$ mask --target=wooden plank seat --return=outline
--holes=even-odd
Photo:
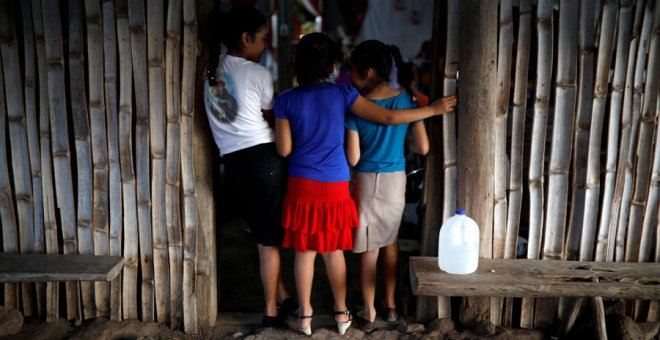
[[[0,253],[0,282],[41,282],[64,281],[111,281],[118,275],[123,266],[123,258],[118,256],[102,256],[70,254],[30,254]]]
[[[476,273],[464,275],[449,274],[439,269],[436,257],[410,257],[410,275],[412,291],[415,295],[442,296],[525,297],[597,297],[643,299],[660,299],[660,263],[591,262],[514,259],[481,259]]]

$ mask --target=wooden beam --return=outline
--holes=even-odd
[[[69,255],[55,254],[22,254],[0,253],[0,282],[41,282],[64,281],[110,281],[116,277],[123,267],[123,258],[118,256]]]
[[[450,296],[546,297],[586,296],[593,297],[598,296],[603,297],[645,299],[660,299],[660,263],[589,262],[567,261],[552,261],[521,259],[481,259],[477,271],[467,275],[452,275],[439,270],[436,257],[410,257],[411,286],[415,295]]]

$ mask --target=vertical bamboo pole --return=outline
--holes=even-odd
[[[656,150],[654,157],[654,165],[652,181],[652,186],[648,203],[649,205],[653,202],[656,210],[655,223],[655,227],[659,229],[658,222],[660,219],[660,210],[658,207],[658,198],[659,194],[658,183],[658,165],[660,157],[660,142],[657,141],[660,137],[660,133],[656,133]],[[660,318],[660,304],[657,300],[653,300],[650,305],[647,317],[647,321],[652,322],[657,322]],[[660,250],[658,246],[660,243],[660,231],[656,230],[655,262],[660,262]],[[660,113],[660,105],[656,105],[656,118]],[[652,220],[653,216],[648,218]],[[649,222],[653,225],[653,221]]]
[[[36,73],[35,56],[34,31],[32,23],[32,11],[30,2],[24,0],[21,5],[23,33],[24,61],[24,85],[25,107],[26,123],[32,183],[34,199],[34,224],[31,233],[31,243],[25,246],[25,251],[30,252],[43,253],[45,249],[44,244],[42,183],[41,175],[40,152],[38,132],[38,127],[36,107]],[[42,317],[45,312],[46,298],[45,293],[46,287],[44,283],[36,283],[36,298],[37,314]],[[22,285],[25,291],[24,296],[30,294],[32,284],[27,283]]]
[[[104,82],[103,37],[100,2],[99,0],[86,0],[85,5],[85,12],[88,64],[89,114],[91,130],[93,173],[93,240],[93,255],[108,255],[108,151],[104,94]],[[110,312],[109,301],[109,282],[95,282],[95,297],[97,317],[108,317]]]
[[[78,243],[76,236],[76,213],[74,204],[73,181],[71,171],[69,142],[67,132],[67,116],[65,84],[62,43],[62,32],[59,5],[56,1],[42,0],[42,15],[44,23],[44,33],[48,70],[48,84],[49,112],[55,183],[57,205],[60,210],[60,218],[62,227],[63,247],[64,254],[76,254]],[[80,318],[78,293],[74,282],[66,282],[67,315],[68,319]]]
[[[608,83],[616,24],[618,4],[614,1],[604,1],[596,69],[596,80],[594,86],[594,96],[590,130],[589,147],[587,166],[587,176],[585,198],[585,208],[582,229],[582,234],[580,252],[580,258],[586,260],[593,260],[594,240],[598,231],[599,244],[607,245],[607,230],[597,230],[598,214],[598,205],[600,193],[600,159],[605,107],[607,103]]]
[[[196,312],[196,320],[198,329],[205,329],[214,326],[217,318],[217,276],[215,230],[216,222],[214,209],[215,205],[212,180],[214,171],[212,162],[213,154],[217,152],[217,147],[213,140],[206,116],[202,114],[197,116],[193,121],[193,159],[195,178],[195,202],[198,213],[198,226],[196,236],[195,278]],[[197,68],[196,79],[204,79],[204,64],[198,63]],[[200,82],[196,87],[195,98],[203,98],[203,87]],[[196,101],[195,111],[200,113],[204,110],[202,101]]]
[[[568,193],[568,171],[570,163],[571,145],[571,139],[573,128],[573,115],[575,104],[577,56],[577,44],[575,40],[577,36],[579,5],[578,1],[562,1],[560,7],[557,64],[557,77],[555,85],[556,96],[552,139],[550,157],[548,195],[543,255],[544,259],[558,260],[562,257]]]
[[[43,206],[44,212],[45,242],[46,253],[55,254],[59,253],[57,223],[55,212],[55,198],[53,190],[53,184],[49,119],[48,86],[47,75],[46,54],[41,6],[40,0],[32,0],[33,23],[35,40],[38,71],[39,114],[40,158],[42,176]],[[59,320],[59,282],[48,282],[46,286],[46,321],[51,322]]]
[[[633,167],[635,156],[634,152],[637,146],[637,139],[639,127],[641,104],[647,52],[649,46],[650,34],[653,23],[653,7],[654,1],[648,1],[645,7],[645,11],[639,47],[636,60],[636,66],[633,83],[634,91],[632,102],[632,120],[630,138],[630,143],[627,150],[628,155],[625,165],[623,179],[623,185],[617,230],[614,234],[616,238],[614,243],[611,235],[606,250],[601,250],[604,254],[597,253],[597,259],[600,255],[607,260],[612,261],[616,252],[617,261],[624,261],[624,253],[625,239],[628,231],[630,206],[632,196],[633,184]]]
[[[150,176],[149,171],[149,93],[147,77],[147,65],[144,3],[140,0],[128,0],[128,15],[130,32],[136,107],[135,148],[136,166],[138,219],[140,250],[142,282],[141,287],[142,321],[154,321],[154,275],[152,230],[150,209],[151,205],[149,183]]]
[[[627,69],[632,21],[633,6],[632,1],[621,1],[619,18],[618,23],[617,49],[612,87],[610,106],[609,119],[607,152],[605,182],[605,186],[602,198],[602,203],[600,213],[600,221],[598,235],[599,240],[602,238],[607,245],[609,234],[617,231],[611,227],[611,221],[613,198],[614,194],[617,165],[619,138],[624,82],[626,77],[625,73]]]
[[[584,214],[584,206],[589,134],[593,97],[594,61],[594,54],[595,32],[594,17],[596,9],[594,5],[594,0],[588,0],[580,2],[580,19],[578,35],[579,61],[578,91],[573,152],[573,175],[570,216],[564,255],[565,260],[578,260],[580,242],[582,231],[582,222]]]
[[[93,255],[93,241],[92,237],[93,229],[93,194],[94,180],[93,176],[89,121],[85,87],[84,60],[83,49],[82,5],[80,0],[69,0],[69,74],[71,95],[70,100],[72,108],[76,151],[78,193],[77,197],[78,209],[78,250],[80,254]],[[83,314],[85,320],[96,316],[94,296],[94,286],[92,282],[81,282]]]
[[[495,121],[494,183],[493,238],[493,258],[503,258],[505,253],[506,237],[507,205],[506,189],[507,185],[506,180],[507,161],[508,161],[506,148],[507,140],[507,125],[509,105],[511,70],[511,60],[513,40],[512,1],[508,0],[501,0],[499,8],[499,41],[497,63],[497,107]],[[496,325],[500,325],[502,320],[502,298],[492,297],[490,303],[490,321]]]
[[[103,0],[102,7],[104,66],[104,89],[107,130],[109,177],[109,250],[108,254],[112,256],[121,256],[122,207],[121,179],[119,157],[119,138],[117,88],[117,56],[116,25],[114,13],[114,4],[112,0]],[[110,319],[120,321],[121,317],[121,274],[110,282]]]
[[[630,47],[628,53],[628,61],[622,107],[621,128],[621,134],[617,170],[615,187],[610,218],[610,234],[616,235],[619,222],[622,197],[627,164],[629,155],[631,141],[633,88],[637,52],[640,40],[639,33],[645,6],[643,0],[636,3],[634,22],[632,28]],[[608,249],[613,248],[614,246],[608,237]]]
[[[2,251],[8,253],[14,253],[18,252],[18,228],[16,217],[12,191],[9,181],[9,172],[7,158],[7,145],[5,133],[6,116],[5,85],[2,64],[4,64],[0,55],[0,125],[2,128],[0,130],[0,220],[2,223],[2,236],[3,246]],[[18,308],[18,285],[11,283],[4,283],[4,306],[14,308]]]
[[[169,261],[167,240],[166,197],[166,152],[165,148],[164,65],[164,3],[159,0],[147,0],[147,27],[148,59],[150,143],[151,165],[152,172],[151,182],[152,196],[151,201],[153,249],[155,274],[154,279],[156,299],[156,316],[159,323],[169,322],[170,310],[170,292]]]
[[[509,194],[504,258],[515,259],[517,251],[517,241],[519,230],[522,204],[524,136],[525,119],[527,104],[526,98],[529,66],[529,59],[530,53],[532,5],[530,0],[522,0],[519,4],[519,26],[517,42],[516,67],[514,85],[512,119],[511,146],[511,160]],[[512,327],[513,298],[507,298],[504,319],[504,326]]]
[[[628,232],[626,240],[625,261],[630,262],[637,262],[639,257],[640,243],[651,241],[642,238],[642,231],[643,213],[649,185],[653,135],[656,128],[656,111],[660,74],[660,63],[657,59],[660,47],[660,6],[657,2],[654,9],[654,18],[646,72],[646,79],[640,121],[640,127],[636,155],[635,172],[635,181],[630,214]]]
[[[122,279],[122,307],[123,319],[136,319],[138,315],[137,303],[138,299],[137,289],[138,269],[138,226],[136,196],[136,182],[134,170],[132,135],[133,120],[132,103],[132,91],[133,87],[131,53],[131,39],[130,35],[126,0],[118,0],[116,4],[117,36],[119,61],[119,153],[121,170],[124,236],[123,250],[124,264]]]
[[[660,236],[657,236],[658,230],[658,214],[660,198],[660,133],[656,131],[656,137],[650,185],[647,202],[645,208],[644,214],[642,240],[639,251],[639,262],[647,262],[651,260],[651,252],[659,243],[653,239],[654,232],[659,240]],[[656,117],[658,117],[658,111],[660,108],[656,103]]]
[[[165,80],[167,123],[166,168],[166,214],[169,257],[171,325],[172,328],[180,328],[183,318],[183,301],[182,297],[183,291],[183,252],[180,209],[179,191],[180,155],[180,113],[181,107],[180,48],[182,17],[182,4],[180,0],[173,0],[169,2],[167,14],[167,32],[165,52]]]
[[[497,65],[497,113],[495,123],[495,143],[494,196],[493,258],[504,258],[505,249],[507,210],[506,189],[506,179],[507,157],[506,149],[507,133],[507,123],[509,106],[511,67],[511,60],[513,40],[512,2],[508,0],[502,0],[500,4],[499,23],[499,41]],[[497,325],[499,321],[495,320]]]
[[[181,89],[181,176],[183,192],[183,216],[184,226],[183,245],[184,249],[183,256],[183,303],[184,329],[187,334],[197,334],[198,324],[197,320],[196,271],[195,264],[198,215],[195,192],[195,177],[193,165],[193,136],[194,100],[197,40],[197,26],[195,1],[187,1],[183,6],[183,57]]]
[[[543,256],[544,260],[561,260],[563,256],[565,223],[566,224],[570,161],[576,93],[577,57],[577,42],[579,1],[562,1],[560,5],[556,84],[555,85],[555,106],[553,126],[553,133],[550,154],[548,194]],[[539,299],[536,308],[534,323],[535,327],[544,328],[551,325],[555,317],[557,305],[557,299]]]
[[[520,0],[519,27],[517,42],[516,67],[514,88],[511,142],[511,161],[508,210],[507,219],[507,229],[505,250],[504,254],[505,258],[512,259],[516,257],[516,250],[520,221],[522,202],[522,178],[524,143],[524,135],[525,119],[527,103],[526,99],[530,52],[532,7],[531,0]]]
[[[450,112],[442,116],[442,138],[444,165],[444,175],[443,214],[442,221],[444,221],[453,215],[456,209],[457,199],[457,186],[458,176],[456,160],[456,112]],[[443,96],[451,96],[456,95],[458,65],[460,60],[459,51],[459,38],[461,2],[457,0],[451,0],[447,2],[447,32],[445,57],[443,89]],[[451,302],[449,297],[438,297],[438,319],[451,318]],[[439,6],[436,2],[435,6]]]
[[[18,213],[19,249],[20,253],[29,252],[34,239],[34,211],[28,142],[22,82],[20,71],[20,64],[14,17],[16,18],[14,11],[10,3],[4,1],[0,9],[3,13],[0,19],[0,47],[6,83],[13,85],[5,87],[6,95],[6,104],[11,150],[11,157],[17,213]],[[23,315],[32,316],[32,301],[28,284],[22,284],[22,295]]]
[[[539,0],[537,6],[537,47],[536,84],[530,160],[529,177],[530,205],[529,238],[527,259],[538,259],[540,255],[541,238],[543,230],[544,180],[543,172],[546,135],[547,116],[550,97],[551,85],[553,50],[553,24],[552,1],[548,0]],[[523,297],[521,315],[521,328],[533,328],[533,317],[534,299]]]

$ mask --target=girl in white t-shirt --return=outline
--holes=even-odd
[[[281,223],[282,207],[287,177],[285,160],[277,154],[274,142],[274,133],[268,121],[272,119],[273,97],[272,78],[268,70],[258,64],[267,45],[268,24],[264,14],[252,7],[235,7],[227,13],[213,12],[209,58],[204,85],[204,102],[209,123],[213,136],[225,163],[226,181],[236,188],[230,195],[239,199],[239,206],[247,210],[242,212],[249,225],[258,247],[260,274],[266,302],[261,326],[285,328],[284,317],[295,310],[297,302],[290,298],[280,277],[280,257],[279,248],[283,239],[283,229]],[[220,55],[220,41],[227,47],[227,54]]]

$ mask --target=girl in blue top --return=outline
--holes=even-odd
[[[409,126],[413,136],[412,151],[423,155],[428,152],[429,144],[423,121],[393,126],[387,126],[371,122],[351,114],[346,121],[346,152],[349,163],[354,166],[352,195],[356,203],[359,214],[360,227],[354,230],[354,253],[360,253],[360,277],[364,306],[360,327],[366,333],[373,332],[376,313],[374,305],[377,259],[381,253],[384,278],[384,307],[388,314],[383,317],[388,321],[396,321],[398,317],[395,307],[395,293],[397,273],[397,235],[404,208],[406,183],[404,145]],[[403,90],[393,88],[388,85],[393,59],[401,70],[403,65],[399,49],[376,40],[369,40],[357,45],[351,56],[351,79],[354,85],[364,93],[367,99],[382,107],[390,109],[405,109],[417,107],[416,100],[410,88]]]
[[[350,176],[344,148],[344,127],[346,113],[352,111],[358,116],[384,124],[399,124],[418,120],[451,111],[456,103],[455,97],[445,98],[428,107],[418,109],[393,111],[374,104],[363,97],[353,87],[325,82],[335,67],[338,57],[338,49],[327,35],[320,33],[311,33],[303,37],[296,48],[294,63],[299,87],[285,91],[277,98],[274,109],[276,120],[276,147],[281,156],[290,156],[288,187],[283,210],[284,246],[296,249],[294,270],[299,301],[298,326],[302,333],[310,335],[313,310],[310,302],[316,253],[321,252],[334,298],[335,317],[339,333],[343,335],[353,319],[346,307],[346,268],[343,251],[352,249],[352,230],[358,226],[357,211],[349,193],[348,183]]]

